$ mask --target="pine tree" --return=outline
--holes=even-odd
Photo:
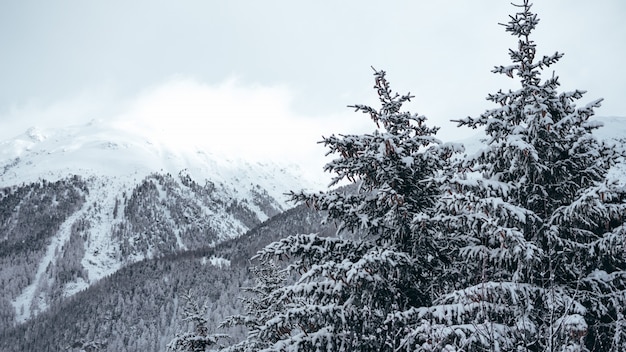
[[[589,119],[602,100],[596,100],[578,109],[574,103],[583,96],[584,91],[557,93],[559,82],[555,74],[542,81],[541,72],[555,63],[563,56],[559,53],[538,58],[531,34],[539,21],[528,0],[524,0],[517,13],[503,26],[518,39],[518,48],[510,50],[512,65],[495,67],[494,72],[518,79],[522,85],[518,90],[500,91],[487,97],[499,107],[487,111],[478,118],[467,118],[459,121],[459,126],[484,127],[487,135],[485,148],[462,164],[464,171],[453,183],[454,194],[447,199],[449,212],[440,218],[451,230],[450,237],[457,239],[457,264],[466,275],[463,286],[437,298],[431,307],[415,309],[406,317],[416,322],[407,343],[423,350],[494,351],[610,351],[626,350],[626,321],[624,317],[626,302],[626,254],[623,218],[626,211],[622,196],[607,179],[607,172],[619,156],[615,149],[595,139],[592,132],[601,125]]]
[[[248,330],[248,334],[245,340],[221,350],[223,352],[255,352],[261,350],[270,346],[271,341],[262,341],[258,336],[261,327],[275,314],[282,311],[282,303],[274,299],[272,293],[284,285],[286,275],[284,271],[278,267],[274,261],[263,261],[257,266],[252,267],[252,271],[257,285],[243,290],[248,294],[241,297],[244,307],[245,315],[241,315],[229,316],[225,321],[220,324],[221,328],[239,326],[245,326]]]
[[[458,151],[459,146],[443,144],[434,137],[437,130],[426,125],[424,116],[401,111],[402,105],[413,97],[392,93],[384,71],[375,71],[375,86],[382,106],[379,110],[360,104],[351,107],[370,116],[377,128],[373,133],[362,135],[332,135],[322,141],[337,158],[325,166],[325,170],[335,174],[331,187],[347,179],[355,184],[353,190],[342,188],[314,194],[292,193],[292,198],[327,213],[327,220],[339,223],[339,234],[359,232],[363,238],[322,237],[315,234],[294,235],[269,245],[257,254],[262,260],[291,258],[288,270],[296,275],[295,283],[274,290],[272,297],[284,304],[284,310],[276,314],[259,329],[258,338],[272,342],[266,351],[396,351],[400,345],[407,328],[402,320],[392,318],[398,313],[416,306],[429,305],[437,282],[437,273],[442,272],[446,259],[436,230],[427,225],[441,191],[442,178],[453,154]]]
[[[200,352],[209,351],[209,347],[216,345],[218,340],[228,336],[220,334],[209,334],[208,322],[205,316],[207,307],[205,306],[201,308],[193,298],[189,292],[182,295],[182,297],[185,301],[185,305],[183,309],[184,316],[183,321],[192,321],[195,327],[194,331],[181,334],[176,334],[178,335],[167,344],[167,351],[186,352]]]

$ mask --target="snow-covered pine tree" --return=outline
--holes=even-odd
[[[229,316],[221,323],[219,327],[224,328],[238,326],[244,326],[249,330],[246,339],[240,342],[221,350],[223,352],[254,352],[259,351],[270,346],[273,341],[264,341],[258,338],[258,334],[261,327],[272,317],[276,314],[282,311],[282,302],[275,300],[272,293],[284,286],[286,275],[283,269],[279,268],[273,260],[271,261],[263,261],[256,266],[251,268],[256,282],[256,286],[243,289],[246,294],[241,297],[245,314],[241,315]]]
[[[209,334],[208,320],[205,317],[207,306],[200,308],[189,292],[182,294],[182,299],[186,301],[183,310],[184,317],[182,321],[191,321],[194,325],[194,331],[180,334],[179,334],[167,344],[167,351],[178,352],[200,352],[209,351],[209,347],[213,346],[217,344],[218,339],[227,337],[227,335],[219,334]]]
[[[543,81],[540,74],[563,56],[559,53],[539,58],[530,36],[539,21],[528,0],[524,1],[505,26],[507,32],[518,38],[518,47],[509,51],[513,65],[496,67],[494,72],[518,79],[522,85],[518,90],[500,91],[487,97],[499,107],[487,111],[478,118],[468,118],[458,121],[461,126],[484,127],[487,135],[485,148],[465,162],[466,173],[453,182],[456,192],[449,198],[452,215],[447,218],[453,237],[462,241],[458,254],[458,264],[467,275],[465,286],[436,298],[432,307],[412,310],[409,315],[419,322],[408,341],[419,350],[494,351],[626,351],[626,320],[623,315],[626,304],[626,232],[623,225],[626,208],[613,184],[607,180],[607,172],[619,156],[615,149],[595,139],[591,132],[601,125],[590,119],[601,99],[577,109],[574,102],[583,96],[584,91],[557,93],[559,83],[554,74]]]
[[[384,71],[375,71],[375,86],[382,106],[379,110],[361,104],[352,107],[369,115],[378,128],[371,134],[330,136],[322,141],[337,158],[325,166],[325,170],[335,174],[331,187],[345,179],[355,183],[354,189],[341,188],[315,194],[293,193],[292,198],[328,213],[327,221],[336,221],[339,226],[339,234],[359,232],[362,238],[322,237],[315,234],[291,236],[268,246],[257,254],[261,259],[290,258],[289,271],[296,274],[295,282],[272,292],[272,297],[284,304],[284,309],[268,320],[259,330],[257,337],[273,343],[263,351],[397,351],[407,331],[404,321],[392,317],[411,308],[431,304],[433,290],[445,262],[438,234],[434,228],[425,226],[441,192],[440,186],[451,157],[461,146],[440,143],[434,136],[438,128],[427,127],[423,116],[401,111],[402,105],[411,99],[410,95],[400,95],[391,91]]]

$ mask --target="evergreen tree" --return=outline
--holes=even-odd
[[[530,36],[539,21],[528,0],[524,0],[517,13],[503,26],[518,39],[518,48],[510,50],[511,66],[497,66],[493,72],[519,79],[522,88],[488,95],[488,100],[500,105],[478,117],[459,120],[459,126],[484,127],[487,135],[485,148],[462,164],[464,171],[453,183],[454,194],[447,198],[449,213],[441,217],[459,246],[457,264],[466,275],[463,286],[437,298],[431,307],[414,309],[405,316],[416,323],[407,343],[419,350],[496,351],[611,351],[626,350],[626,320],[623,315],[626,304],[626,254],[623,218],[626,210],[622,197],[607,177],[607,172],[619,156],[615,149],[595,139],[591,132],[601,125],[589,119],[602,100],[596,100],[578,109],[574,103],[583,96],[584,91],[558,93],[559,79],[554,75],[542,81],[541,72],[558,61],[563,55],[559,53],[536,59],[536,46]]]
[[[256,286],[243,289],[248,294],[241,297],[246,315],[241,315],[229,316],[225,321],[220,324],[220,327],[226,327],[243,326],[248,329],[248,334],[245,340],[221,350],[224,352],[253,352],[261,350],[270,346],[270,342],[259,339],[258,334],[261,328],[273,315],[282,310],[282,302],[274,300],[272,293],[284,285],[286,276],[285,272],[278,267],[274,261],[265,261],[251,268],[256,281]]]
[[[356,183],[353,190],[342,188],[314,194],[292,193],[293,200],[300,201],[327,213],[327,220],[339,223],[339,234],[357,232],[363,236],[357,239],[321,237],[315,234],[291,236],[269,245],[257,254],[262,260],[291,258],[288,270],[296,275],[294,283],[275,290],[271,296],[285,306],[259,329],[257,337],[271,344],[265,351],[397,351],[407,327],[393,316],[414,307],[430,304],[438,273],[443,271],[445,260],[437,230],[426,225],[440,194],[441,183],[452,155],[460,147],[442,143],[434,137],[437,130],[426,125],[424,116],[401,111],[402,105],[411,99],[410,95],[400,95],[391,91],[384,71],[375,71],[375,86],[382,106],[379,110],[361,104],[352,107],[369,115],[378,128],[371,134],[330,136],[322,141],[337,158],[325,166],[325,170],[335,174],[331,187],[344,180]]]
[[[207,307],[200,308],[189,293],[185,293],[182,296],[186,303],[183,309],[184,316],[183,321],[192,321],[195,327],[193,332],[189,332],[177,335],[167,346],[167,351],[186,352],[200,352],[209,351],[209,347],[216,345],[219,338],[224,338],[226,335],[209,334],[208,322],[205,316]]]

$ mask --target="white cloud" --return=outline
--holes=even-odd
[[[115,117],[115,123],[118,127],[148,136],[177,148],[204,149],[214,153],[241,157],[252,160],[280,160],[300,163],[310,162],[312,157],[320,161],[325,151],[316,144],[323,134],[328,135],[339,130],[346,132],[347,126],[355,123],[348,109],[341,116],[313,117],[296,115],[291,107],[292,96],[286,86],[243,85],[235,78],[216,85],[205,84],[189,78],[175,78],[145,91],[139,97],[128,103],[123,113]],[[312,156],[319,153],[319,158]],[[360,127],[357,121],[356,128]]]
[[[71,98],[57,101],[51,104],[43,104],[35,100],[30,101],[23,105],[17,106],[13,106],[6,112],[0,115],[0,123],[2,127],[0,130],[0,140],[5,140],[16,136],[22,133],[31,127],[46,128],[53,128],[57,126],[66,126],[80,124],[95,119],[103,118],[112,114],[114,106],[110,97],[104,90],[97,92],[86,92]]]
[[[278,144],[272,137],[277,137],[289,118],[288,104],[289,96],[285,89],[270,87],[245,87],[237,84],[233,79],[219,85],[208,85],[189,79],[174,79],[145,91],[135,100],[130,103],[127,110],[116,118],[118,125],[169,143],[178,147],[209,147],[214,151],[261,156],[262,152],[274,152]]]
[[[34,103],[15,109],[0,118],[3,122],[2,139],[14,137],[32,126],[43,128],[63,127],[87,123],[94,119],[109,123],[116,127],[164,144],[174,149],[192,151],[201,150],[215,154],[255,161],[276,161],[298,164],[308,176],[320,175],[324,164],[328,159],[324,157],[326,150],[318,141],[333,133],[360,133],[373,131],[374,126],[366,115],[354,113],[349,108],[339,107],[337,113],[324,116],[300,116],[292,109],[292,94],[287,86],[268,86],[244,84],[233,77],[219,84],[208,84],[189,78],[176,77],[145,90],[133,98],[125,100],[114,99],[112,93],[103,91],[87,93],[43,107]]]

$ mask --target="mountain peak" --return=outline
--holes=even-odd
[[[86,124],[52,129],[43,129],[32,127],[12,139],[0,143],[0,186],[7,186],[25,182],[33,182],[40,179],[55,180],[75,174],[87,177],[92,176],[125,177],[141,178],[155,172],[177,175],[181,170],[186,170],[196,180],[206,179],[216,182],[255,184],[259,184],[269,191],[276,189],[277,193],[271,195],[278,199],[284,198],[282,194],[288,190],[305,188],[310,189],[321,189],[325,186],[319,182],[306,177],[297,165],[289,164],[281,164],[274,162],[262,162],[236,157],[216,154],[211,151],[198,148],[177,148],[163,141],[119,128],[101,121],[92,121]]]

